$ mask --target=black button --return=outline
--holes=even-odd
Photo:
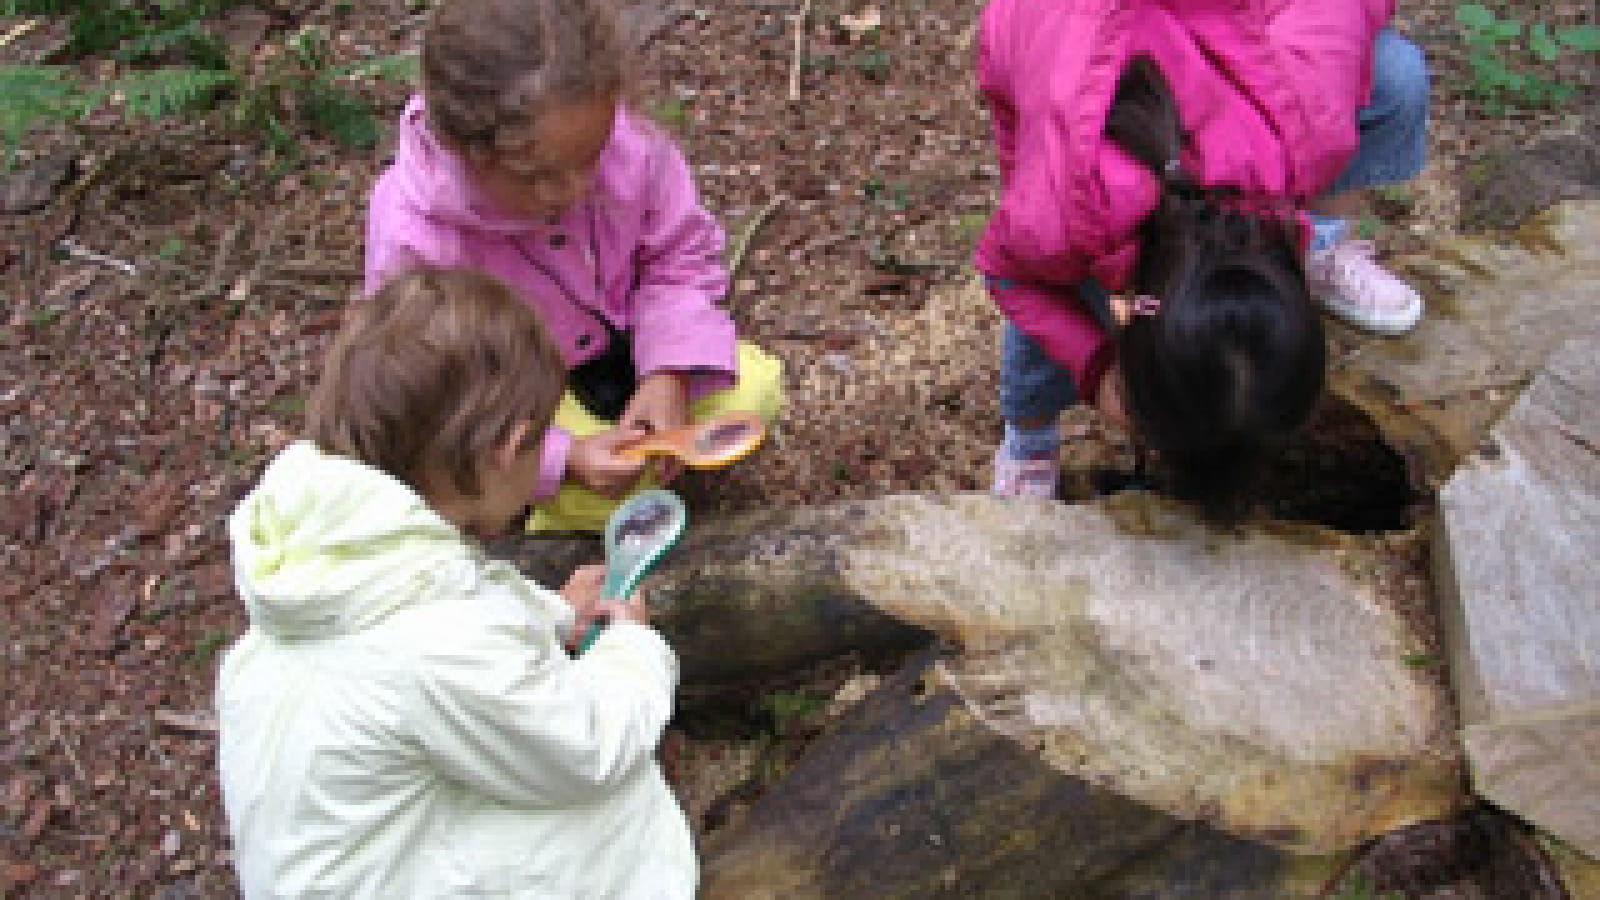
[[[577,339],[577,344],[580,349],[588,347],[592,342],[592,336],[589,334],[580,334]]]
[[[548,240],[551,247],[558,249],[562,247],[567,243],[568,239],[565,234],[557,233],[550,236]]]

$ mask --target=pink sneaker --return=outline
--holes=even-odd
[[[1055,456],[1035,459],[1017,459],[997,450],[993,463],[993,480],[991,492],[997,496],[1010,497],[1030,497],[1051,499],[1055,497],[1060,477],[1060,461]]]
[[[1312,293],[1328,311],[1353,326],[1380,334],[1397,335],[1407,332],[1419,322],[1423,307],[1420,294],[1373,260],[1374,246],[1369,240],[1341,240],[1329,249],[1310,253],[1307,263],[1307,275]]]

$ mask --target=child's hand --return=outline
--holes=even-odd
[[[1131,424],[1126,409],[1123,393],[1120,365],[1114,364],[1104,372],[1099,386],[1095,405],[1101,413],[1126,432],[1131,432]]]
[[[601,591],[605,575],[605,565],[588,565],[576,568],[560,590],[561,597],[576,612],[572,632],[575,641],[585,634],[591,622],[604,614],[601,604]]]
[[[641,593],[636,591],[625,598],[613,601],[607,606],[605,613],[609,618],[630,621],[643,625],[649,625],[649,610]]]
[[[598,434],[574,439],[568,456],[567,469],[572,478],[581,485],[607,497],[618,498],[635,483],[645,464],[644,460],[617,454],[619,448],[642,437],[644,433],[631,429],[614,429]]]
[[[685,373],[667,370],[652,373],[640,382],[619,421],[620,428],[647,433],[674,430],[689,423],[687,379]],[[682,463],[672,458],[658,458],[652,461],[658,480],[665,485],[682,472]]]

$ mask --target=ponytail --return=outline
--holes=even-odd
[[[1147,55],[1130,60],[1121,75],[1104,127],[1105,135],[1152,172],[1159,184],[1159,202],[1140,224],[1140,249],[1129,290],[1160,298],[1158,313],[1134,317],[1117,337],[1128,412],[1140,437],[1156,451],[1173,493],[1197,503],[1212,519],[1231,520],[1242,514],[1241,497],[1272,450],[1306,422],[1322,392],[1326,356],[1321,321],[1307,288],[1293,227],[1277,200],[1248,195],[1233,185],[1201,186],[1184,170],[1179,159],[1188,142],[1174,95],[1158,64]]]
[[[1178,159],[1188,137],[1183,129],[1176,102],[1158,65],[1149,56],[1139,56],[1130,61],[1120,77],[1104,127],[1106,136],[1117,142],[1132,157],[1165,181],[1171,181],[1180,174]]]

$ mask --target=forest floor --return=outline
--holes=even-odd
[[[216,778],[211,696],[218,653],[245,627],[229,568],[224,519],[270,457],[294,436],[318,357],[360,278],[365,194],[391,151],[388,135],[366,150],[299,133],[293,154],[275,153],[215,115],[142,122],[110,110],[76,126],[33,132],[1,184],[63,162],[41,208],[0,217],[0,766],[0,896],[227,897],[235,891]],[[996,406],[997,313],[960,284],[971,278],[970,250],[996,195],[996,171],[969,65],[976,0],[907,0],[884,4],[876,27],[860,28],[865,0],[814,0],[805,19],[797,91],[790,97],[797,2],[664,0],[633,9],[645,43],[637,105],[679,136],[709,207],[725,219],[731,238],[751,236],[728,304],[743,331],[786,363],[790,404],[772,443],[751,461],[688,491],[703,510],[803,504],[903,491],[982,488],[999,428]],[[1401,2],[1399,24],[1428,50],[1436,83],[1429,166],[1420,181],[1384,193],[1371,223],[1386,251],[1403,251],[1459,228],[1461,182],[1486,155],[1571,122],[1565,111],[1486,113],[1474,97],[1453,3]],[[213,22],[245,57],[269,61],[301,28],[321,28],[339,62],[414,49],[427,2],[264,0]],[[0,63],[39,61],[60,44],[66,23],[45,19],[0,47]],[[1114,463],[1128,451],[1083,412],[1074,464]],[[408,89],[380,81],[363,88],[384,123],[393,122]],[[1551,24],[1592,23],[1592,4],[1542,4]],[[1591,90],[1592,67],[1564,58],[1550,75]],[[65,60],[92,78],[116,74],[110,59]],[[0,18],[0,34],[24,20]]]

